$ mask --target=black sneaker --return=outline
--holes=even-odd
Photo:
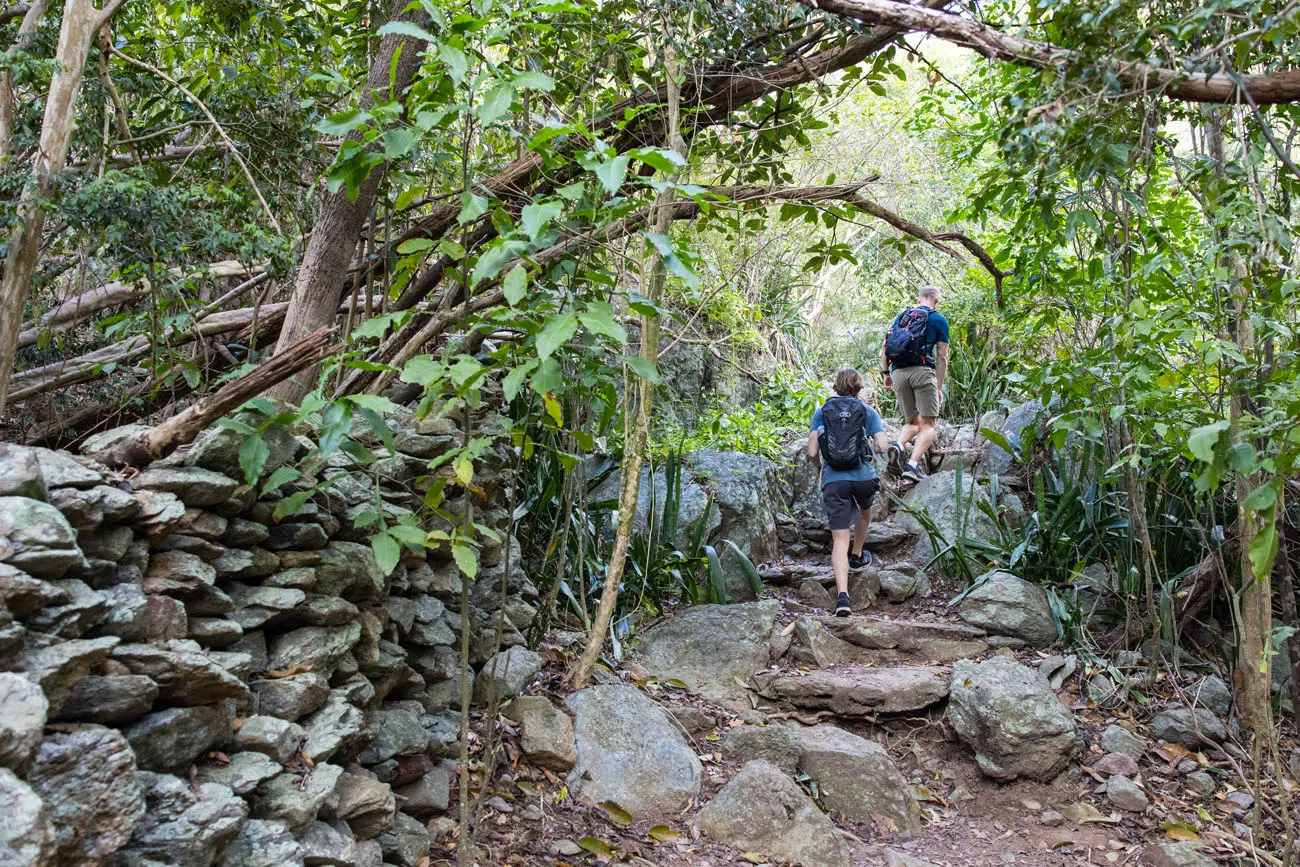
[[[846,593],[840,593],[837,598],[834,611],[834,615],[838,617],[846,617],[851,615],[851,607],[849,595]]]
[[[904,478],[919,482],[926,478],[924,471],[914,462],[908,462],[905,467],[901,475]]]
[[[860,570],[865,568],[870,565],[872,561],[872,557],[869,551],[864,550],[860,555],[849,554],[848,558],[849,568],[852,570]]]
[[[905,462],[902,445],[896,441],[890,443],[887,450],[887,464],[889,473],[897,478],[903,474]]]

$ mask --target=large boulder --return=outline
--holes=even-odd
[[[789,499],[788,507],[791,512],[824,520],[826,516],[822,493],[821,470],[810,461],[807,455],[807,436],[788,443],[784,448],[785,467],[781,470]]]
[[[1052,690],[1046,676],[1007,657],[994,657],[983,662],[958,661],[953,668],[947,717],[961,740],[975,751],[977,764],[986,775],[995,779],[1008,780],[1024,777],[1044,782],[1058,775],[1078,751],[1080,742],[1074,717]]]
[[[1011,446],[1019,448],[1026,439],[1025,431],[1039,424],[1047,413],[1047,409],[1039,400],[1035,399],[1026,402],[1015,408],[1008,414],[999,431]],[[991,474],[1001,474],[1010,472],[1017,464],[1014,457],[996,444],[990,443],[984,462],[984,470]]]
[[[145,812],[145,801],[135,780],[136,759],[125,737],[116,730],[99,726],[80,726],[57,729],[42,742],[28,775],[29,783],[44,802],[55,830],[59,864],[95,864],[125,844]]]
[[[776,515],[784,510],[784,491],[776,464],[764,457],[737,452],[703,449],[688,455],[687,462],[697,482],[711,492],[722,522],[712,536],[716,541],[731,540],[755,565],[776,560],[780,548],[776,528]],[[746,578],[739,560],[729,548],[719,553],[726,578],[727,591],[733,599],[754,599],[754,593]]]
[[[224,703],[194,707],[169,708],[146,715],[124,731],[135,753],[139,766],[147,770],[169,770],[182,771],[204,753],[227,742],[233,733],[233,715]]]
[[[1030,645],[1044,647],[1052,644],[1058,639],[1058,631],[1047,593],[1041,588],[1004,571],[995,570],[978,578],[976,585],[959,603],[959,613],[964,620],[993,634],[1009,636],[1022,639]]]
[[[689,545],[699,521],[705,517],[705,511],[709,504],[708,492],[687,473],[683,471],[679,496],[677,531],[671,543],[683,549]],[[652,514],[656,523],[660,520],[668,493],[666,471],[661,467],[654,472],[652,485],[650,467],[643,467],[638,494],[637,507],[633,522],[633,532],[647,533]],[[616,470],[604,479],[590,496],[593,502],[617,502],[622,473]],[[722,522],[716,505],[708,509],[707,524],[709,532],[715,530]]]
[[[649,672],[662,680],[676,678],[699,690],[708,699],[733,707],[749,707],[745,690],[736,680],[743,682],[753,673],[769,665],[769,638],[780,605],[775,599],[734,605],[701,605],[684,609],[676,616],[651,628],[643,636],[640,647],[640,662]]]
[[[248,813],[247,804],[227,787],[216,783],[204,783],[193,786],[175,776],[140,772],[136,779],[145,796],[146,810],[126,847],[118,852],[117,858],[121,864],[157,863],[178,867],[209,867],[220,862],[227,848],[240,832]]]
[[[539,654],[522,646],[513,646],[502,651],[484,664],[474,682],[475,702],[486,703],[519,695],[540,673],[543,661]]]
[[[44,501],[48,499],[47,486],[34,450],[19,445],[8,443],[0,443],[0,496],[18,496]]]
[[[1179,707],[1161,711],[1151,720],[1150,727],[1153,735],[1158,739],[1194,750],[1204,749],[1208,742],[1219,743],[1227,738],[1227,732],[1221,720],[1212,712],[1205,708],[1198,707],[1194,709]]]
[[[920,809],[910,789],[885,749],[879,744],[830,725],[820,725],[799,731],[802,750],[798,769],[818,782],[824,804],[853,821],[871,825],[880,817],[893,824],[901,837],[912,837],[920,830]]]
[[[984,654],[988,649],[985,632],[978,628],[956,624],[890,619],[872,616],[818,618],[802,617],[797,620],[792,636],[791,651],[798,663],[824,667],[855,663],[876,665],[945,663]]]
[[[802,675],[784,674],[756,677],[762,696],[803,708],[817,710],[828,710],[843,717],[873,717],[878,714],[891,714],[915,712],[936,704],[949,695],[948,671],[942,667],[900,665],[880,668],[852,668],[828,670],[815,670]]]
[[[229,427],[215,426],[206,430],[199,436],[186,454],[186,464],[218,472],[237,479],[243,479],[243,472],[240,465],[239,452],[247,437]],[[280,425],[273,424],[266,427],[258,436],[270,450],[262,472],[267,474],[294,458],[300,447],[288,429]],[[251,417],[249,421],[256,423]]]
[[[85,568],[87,563],[77,544],[76,533],[59,510],[47,503],[25,497],[5,496],[0,498],[0,548],[5,552],[7,563],[38,578],[51,579],[59,578],[71,568]]]
[[[809,867],[849,867],[849,853],[836,828],[786,772],[765,761],[757,760],[748,763],[697,815],[696,823],[702,832],[724,844],[745,852],[753,852],[775,861],[788,862]]]
[[[574,727],[578,758],[569,786],[596,803],[613,801],[637,819],[665,817],[680,811],[699,794],[702,772],[700,761],[664,711],[631,685],[607,684],[588,687],[569,696],[565,703],[575,712]]]
[[[971,473],[953,470],[935,473],[924,478],[904,498],[904,504],[910,509],[924,511],[942,539],[939,546],[956,541],[959,536],[980,541],[990,541],[996,538],[997,528],[980,505],[991,503],[987,488],[979,483]],[[916,559],[926,561],[933,557],[937,550],[929,535],[915,515],[904,509],[895,516],[895,523],[918,537],[913,553]]]

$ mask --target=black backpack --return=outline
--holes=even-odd
[[[820,452],[829,468],[840,470],[854,470],[864,462],[867,445],[865,430],[867,418],[867,407],[860,399],[850,396],[836,396],[827,400],[822,409],[823,430],[819,442]]]
[[[899,368],[916,367],[926,363],[926,334],[928,322],[931,311],[925,307],[909,307],[896,318],[888,333],[885,342],[885,353],[887,361]]]

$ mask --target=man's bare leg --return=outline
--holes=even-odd
[[[848,556],[850,545],[850,529],[831,529],[833,545],[831,558],[834,577],[838,594],[848,592]]]
[[[910,460],[924,471],[926,468],[923,461],[928,450],[932,445],[935,439],[937,431],[937,419],[932,417],[919,417],[920,424]]]
[[[870,522],[870,516],[868,511],[859,509],[859,517],[853,529],[852,552],[853,556],[861,556]]]
[[[904,445],[911,441],[921,431],[921,427],[917,423],[919,418],[911,420],[900,429],[899,437],[897,441],[900,445]]]

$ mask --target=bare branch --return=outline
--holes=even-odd
[[[13,19],[25,16],[32,6],[29,4],[18,4],[0,10],[0,24],[7,23]]]

